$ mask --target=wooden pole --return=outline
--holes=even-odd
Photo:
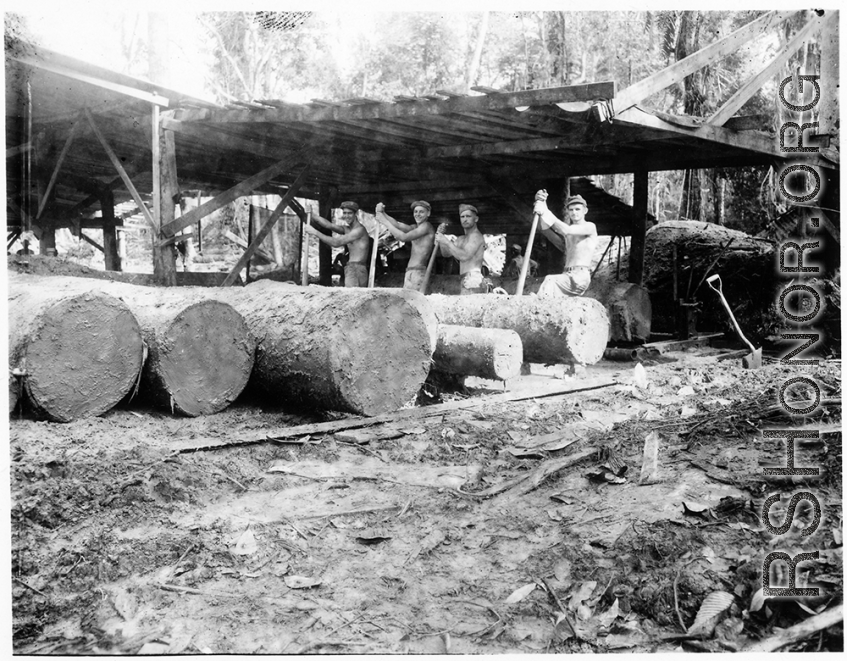
[[[516,288],[515,296],[522,296],[527,273],[529,269],[531,254],[540,217],[540,215],[534,212],[532,224],[529,235],[519,278]]]
[[[375,269],[378,250],[379,232],[379,223],[374,220],[374,228],[373,245],[371,255],[369,271],[368,288],[374,288],[375,284]]]
[[[118,253],[116,223],[114,213],[114,197],[111,189],[105,188],[100,190],[103,236],[103,248],[105,264],[105,270],[110,271],[121,271],[121,266],[120,258]]]
[[[438,251],[438,246],[434,243],[432,253],[431,253],[420,292],[426,294],[429,283]],[[436,235],[444,233],[447,223],[441,223],[436,230]]]
[[[248,208],[248,217],[247,240],[248,247],[252,243],[253,239],[254,215],[254,207],[251,203]],[[245,281],[250,282],[250,260],[248,259],[246,263],[246,276]]]
[[[301,237],[302,237],[301,246],[301,285],[305,287],[309,284],[308,260],[309,254],[309,234],[305,229],[311,225],[311,211],[307,211],[306,218],[302,228]]]

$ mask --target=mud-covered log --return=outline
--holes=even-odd
[[[311,286],[306,288],[263,280],[241,288],[195,290],[198,295],[211,296],[229,303],[243,315],[258,344],[252,382],[278,403],[325,409],[343,410],[366,415],[377,414],[397,409],[413,401],[429,370],[432,352],[431,336],[421,311],[427,305],[424,298],[382,289],[348,289]]]
[[[597,300],[603,304],[609,317],[610,325],[610,341],[626,343],[644,343],[650,340],[652,317],[652,308],[649,294],[645,288],[637,284],[626,282],[619,282],[608,275],[595,277],[584,296]]]
[[[438,325],[437,345],[433,358],[433,369],[444,373],[485,378],[495,380],[507,380],[520,374],[523,357],[522,343],[517,333],[511,330],[450,325]]]
[[[84,282],[72,279],[42,278],[9,273],[9,368],[23,374],[20,378],[10,374],[10,410],[24,393],[37,415],[56,421],[65,422],[105,413],[121,400],[137,382],[143,359],[143,344],[140,326],[127,305],[109,294],[91,289]]]
[[[229,304],[217,300],[193,299],[188,289],[140,287],[119,283],[97,283],[106,291],[124,301],[136,316],[148,348],[148,357],[143,369],[140,394],[156,405],[169,411],[193,417],[220,412],[232,403],[247,385],[254,363],[255,343],[242,316]]]
[[[542,363],[593,364],[600,360],[609,338],[609,321],[605,308],[598,301],[581,297],[555,297],[488,295],[480,296],[452,296],[430,295],[426,299],[432,304],[440,323],[446,324],[515,330],[523,343],[524,361]]]
[[[103,292],[119,299],[128,306],[140,325],[148,356],[143,368],[139,395],[156,405],[169,411],[193,417],[219,412],[233,402],[246,386],[253,366],[255,345],[243,318],[231,305],[213,300],[195,299],[187,288],[166,288],[137,286],[125,283],[79,278],[43,278],[43,282],[62,282],[72,284],[75,288]]]

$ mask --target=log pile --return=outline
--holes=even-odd
[[[40,278],[9,273],[9,367],[21,376],[10,375],[10,412],[23,394],[38,416],[62,423],[105,413],[120,401],[137,382],[143,359],[143,346],[141,330],[133,314],[125,304],[113,296],[90,288],[85,282],[72,279]]]
[[[652,307],[650,297],[646,289],[633,283],[617,281],[608,274],[597,275],[583,296],[597,300],[605,306],[610,322],[610,343],[635,343],[642,344],[649,341],[652,321]]]
[[[592,299],[568,297],[545,298],[534,296],[479,295],[473,296],[452,296],[430,295],[426,298],[431,302],[440,323],[446,324],[515,330],[523,345],[524,361],[540,363],[593,364],[600,360],[609,338],[609,318],[602,304]]]
[[[437,345],[433,358],[433,369],[443,373],[464,376],[475,376],[487,379],[504,381],[519,375],[523,361],[523,352],[521,340],[517,333],[511,330],[477,328],[444,324],[438,326]]]

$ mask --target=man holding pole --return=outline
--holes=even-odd
[[[578,195],[568,197],[564,207],[570,224],[562,223],[548,208],[546,202],[548,195],[546,190],[540,190],[535,195],[534,213],[538,214],[540,229],[552,231],[563,238],[565,242],[566,252],[565,268],[563,274],[546,276],[538,292],[538,296],[581,296],[588,288],[591,278],[591,261],[596,249],[598,240],[595,224],[584,220],[588,209],[585,199]]]
[[[344,287],[368,287],[368,261],[370,241],[366,228],[358,220],[359,205],[354,202],[346,201],[339,204],[342,211],[342,220],[346,225],[338,225],[316,214],[312,214],[311,219],[319,225],[341,236],[326,235],[309,225],[304,225],[305,231],[316,237],[322,242],[334,247],[347,246],[349,251],[349,259],[344,269],[345,278]]]
[[[431,206],[427,201],[419,200],[411,204],[416,225],[401,223],[385,213],[385,205],[381,202],[376,205],[375,216],[378,222],[385,225],[394,238],[403,242],[411,242],[411,254],[406,270],[403,288],[422,292],[429,258],[434,249],[435,232],[429,221]]]
[[[485,242],[484,237],[477,227],[478,219],[478,212],[475,206],[462,203],[459,207],[461,224],[464,230],[464,236],[456,238],[446,236],[442,234],[436,234],[435,239],[436,246],[440,249],[442,255],[455,258],[460,262],[461,285],[461,295],[488,293],[488,285],[481,271],[485,249]]]

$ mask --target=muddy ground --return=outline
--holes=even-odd
[[[539,365],[508,389],[578,385],[582,379],[614,379],[617,385],[570,394],[486,405],[481,398],[503,388],[478,382],[466,399],[458,394],[443,396],[467,407],[352,431],[183,452],[193,441],[254,439],[299,424],[343,417],[265,408],[247,396],[223,413],[190,420],[130,404],[93,419],[67,424],[37,422],[14,414],[11,427],[13,641],[16,654],[155,653],[488,653],[737,650],[841,601],[842,587],[841,361],[832,360],[804,370],[821,384],[825,404],[814,418],[792,420],[778,410],[776,390],[799,371],[770,360],[762,370],[741,370],[736,361],[718,361],[716,349],[701,349],[645,361],[646,383],[628,363],[601,363],[570,379]],[[824,588],[821,598],[763,602],[757,593],[764,555],[772,551],[820,551],[820,559],[800,565],[798,582],[816,582]],[[804,485],[817,494],[824,514],[816,533],[801,538],[797,525],[811,520],[808,508],[799,507],[791,531],[776,538],[759,521],[763,500],[772,493],[792,494]],[[762,428],[814,423],[829,429],[817,442],[798,443],[797,465],[821,466],[822,475],[767,482],[762,467],[785,464],[782,440],[761,438]],[[789,650],[841,650],[841,625],[807,636]],[[658,433],[658,471],[639,485],[645,437]],[[584,457],[537,482],[535,471],[567,456]],[[776,525],[785,518],[786,497],[770,511]]]

